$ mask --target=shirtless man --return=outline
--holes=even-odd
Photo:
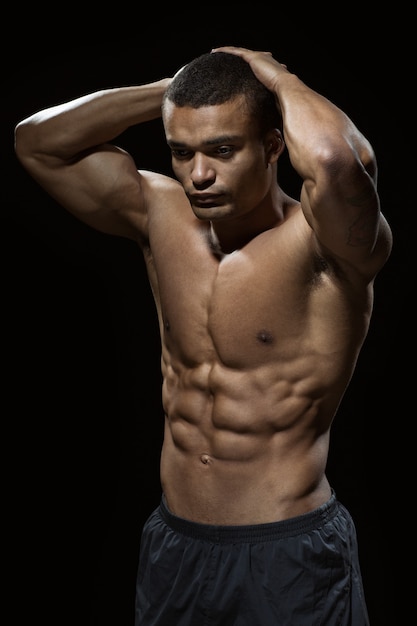
[[[165,414],[165,430],[161,458],[162,499],[143,529],[137,583],[136,626],[202,626],[206,624],[244,626],[364,626],[369,623],[360,574],[355,529],[350,514],[336,497],[325,475],[331,425],[353,372],[372,314],[374,279],[389,257],[392,244],[391,231],[380,211],[376,186],[377,168],[372,147],[343,111],[307,86],[269,53],[224,46],[193,60],[173,77],[138,86],[103,90],[37,113],[16,126],[16,153],[24,167],[57,202],[94,229],[135,240],[142,250],[158,313],[162,350],[162,401]],[[176,179],[137,168],[131,156],[111,143],[127,128],[161,117]],[[278,161],[285,148],[302,182],[300,199],[291,198],[278,183]]]

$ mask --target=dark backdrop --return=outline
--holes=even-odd
[[[10,31],[7,45],[3,43],[2,152],[2,268],[4,509],[8,601],[15,625],[33,623],[86,626],[133,626],[134,590],[141,526],[159,500],[159,455],[162,432],[159,341],[155,310],[140,254],[132,242],[106,237],[77,222],[43,192],[18,165],[13,152],[13,127],[20,119],[39,109],[100,88],[140,83],[170,75],[190,59],[218,45],[229,44],[268,50],[311,86],[343,108],[373,143],[379,161],[379,184],[382,207],[394,231],[393,256],[376,280],[374,317],[356,371],[333,426],[328,474],[340,500],[350,509],[357,526],[365,588],[372,626],[404,623],[398,616],[404,608],[401,570],[396,570],[395,550],[408,551],[404,494],[408,472],[414,337],[411,315],[411,295],[415,284],[412,245],[412,185],[417,163],[410,147],[413,131],[409,90],[411,44],[406,32],[411,18],[405,14],[363,17],[361,8],[318,13],[297,9],[259,9],[234,3],[224,4],[175,8],[118,6],[86,22],[85,8],[68,6],[46,15],[37,10],[19,13],[2,27]],[[170,173],[170,162],[159,120],[125,133],[118,142],[134,154],[138,166]],[[281,185],[294,194],[298,184],[283,157],[280,173]]]

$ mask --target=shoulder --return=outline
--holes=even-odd
[[[167,175],[147,170],[138,170],[138,174],[140,179],[140,193],[141,197],[139,206],[133,207],[132,219],[136,221],[136,230],[138,233],[142,244],[146,244],[149,239],[149,230],[157,228],[161,228],[163,223],[165,226],[178,222],[178,216],[181,212],[181,223],[184,220],[186,215],[190,213],[190,204],[182,186],[177,180]]]
[[[146,170],[138,170],[138,173],[141,178],[143,190],[145,194],[149,194],[152,201],[152,194],[166,194],[171,195],[180,192],[184,193],[182,186],[177,180],[167,175],[152,171]]]
[[[162,174],[145,170],[139,170],[138,172],[141,178],[141,191],[143,198],[144,210],[147,216],[157,213],[158,215],[165,207],[170,207],[172,213],[184,206],[189,210],[189,202],[182,186],[177,180],[169,176]]]

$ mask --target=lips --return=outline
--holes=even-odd
[[[199,207],[209,208],[215,206],[220,206],[221,202],[223,196],[218,194],[193,194],[189,196],[189,198],[192,204]]]

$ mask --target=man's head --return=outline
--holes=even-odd
[[[243,96],[252,119],[259,123],[259,129],[262,135],[272,128],[282,129],[282,120],[277,108],[273,94],[256,78],[248,63],[239,56],[222,52],[204,53],[189,63],[176,74],[165,94],[165,100],[171,101],[175,106],[197,108],[222,104]]]
[[[236,55],[220,52],[203,54],[177,72],[166,92],[162,107],[162,115],[167,143],[171,151],[171,163],[176,177],[182,185],[196,216],[201,219],[215,221],[246,215],[251,212],[270,211],[276,187],[276,163],[285,146],[280,129],[281,120],[273,95],[255,76],[248,63]]]

